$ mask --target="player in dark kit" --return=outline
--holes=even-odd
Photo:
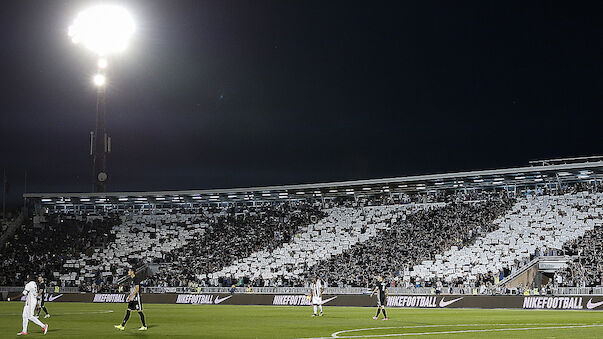
[[[377,320],[381,311],[383,311],[384,316],[383,320],[388,320],[386,313],[385,306],[388,295],[387,284],[381,276],[377,276],[377,283],[371,295],[377,294],[378,299],[377,304],[378,309],[376,314],[373,319]]]
[[[141,331],[147,330],[146,322],[145,321],[145,317],[143,313],[142,304],[140,293],[140,283],[141,279],[137,276],[136,276],[134,271],[131,269],[127,272],[130,277],[130,292],[126,300],[128,303],[128,307],[125,316],[121,325],[115,325],[114,327],[121,331],[125,330],[125,326],[130,316],[130,311],[137,311],[141,319],[142,325],[139,329]]]
[[[46,290],[47,286],[46,285],[43,277],[38,277],[38,303],[39,307],[36,316],[37,318],[43,309],[44,313],[45,311],[45,318],[50,318],[50,315],[45,306]]]

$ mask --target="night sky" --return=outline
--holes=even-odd
[[[108,61],[107,125],[114,144],[109,158],[109,191],[226,188],[372,178],[520,166],[534,159],[602,154],[603,70],[603,19],[601,2],[503,1],[411,1],[380,2],[324,1],[144,1],[121,1],[133,14],[138,28],[128,51]],[[0,169],[6,168],[11,201],[19,201],[27,171],[29,192],[91,191],[89,133],[94,127],[96,91],[90,80],[95,70],[96,56],[69,40],[66,29],[79,11],[96,2],[72,1],[19,1],[3,4],[0,23],[1,50]]]

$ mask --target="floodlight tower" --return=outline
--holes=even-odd
[[[74,43],[81,43],[97,55],[97,71],[93,78],[93,82],[97,89],[96,122],[95,131],[90,132],[90,154],[92,158],[92,179],[94,192],[105,192],[108,177],[107,170],[107,155],[111,150],[111,140],[106,131],[106,89],[107,85],[106,72],[108,65],[107,56],[124,51],[134,31],[134,24],[131,16],[124,8],[113,5],[100,5],[88,9],[79,13],[71,26],[68,33]]]

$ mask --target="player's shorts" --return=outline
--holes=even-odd
[[[312,304],[315,305],[321,305],[322,303],[322,297],[320,296],[313,296],[312,299]]]
[[[23,309],[23,315],[22,313],[23,318],[29,319],[29,318],[33,317],[35,313],[36,303],[32,303],[30,304],[26,303]]]
[[[386,295],[384,294],[378,294],[378,297],[377,306],[385,306],[386,304]]]
[[[138,300],[133,300],[129,302],[128,303],[128,309],[130,310],[139,311],[143,311],[141,299],[139,297]]]
[[[42,307],[43,307],[45,303],[44,296],[41,296],[41,297],[38,302],[39,306]]]

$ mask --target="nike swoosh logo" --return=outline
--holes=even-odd
[[[439,305],[441,307],[445,307],[464,298],[465,297],[462,297],[447,301],[444,301],[444,297],[443,297],[440,302]]]
[[[54,296],[49,296],[48,299],[49,302],[51,302],[61,297],[64,294],[59,294],[59,295],[52,297]]]
[[[319,305],[322,305],[328,302],[337,298],[337,296],[335,296],[328,299],[324,300],[323,300],[321,304]]]
[[[603,300],[602,302],[592,303],[592,297],[587,303],[587,309],[593,309],[599,306],[603,305]]]
[[[214,299],[214,304],[218,304],[232,297],[233,296],[229,296],[222,298],[216,297],[215,301]]]

